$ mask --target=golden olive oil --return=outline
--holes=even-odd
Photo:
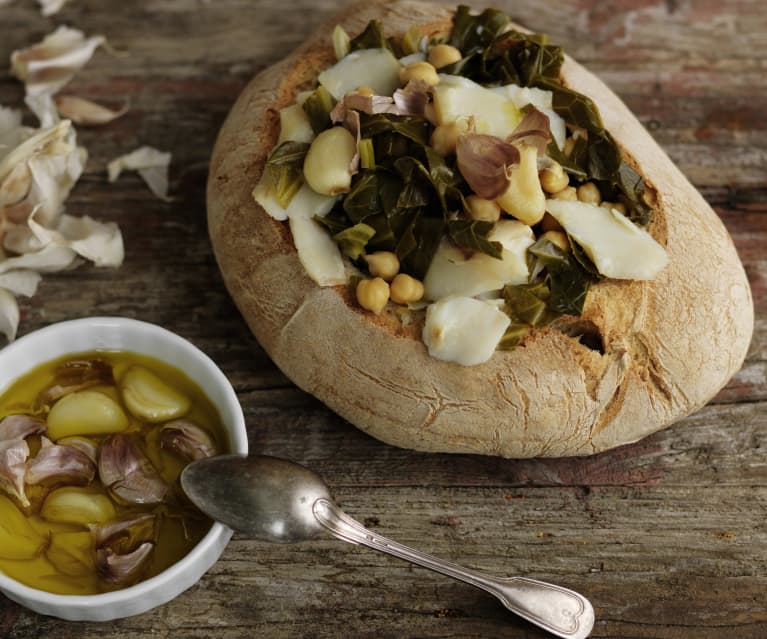
[[[130,421],[125,433],[135,433],[150,461],[170,488],[167,499],[161,504],[126,504],[113,497],[101,483],[97,471],[93,481],[83,490],[108,496],[114,506],[117,520],[145,513],[155,515],[155,531],[153,551],[143,567],[138,580],[147,579],[161,572],[182,558],[200,541],[212,524],[185,499],[178,484],[178,477],[188,461],[160,446],[159,439],[161,424],[146,423],[132,415],[121,398],[119,382],[131,366],[142,366],[191,401],[191,407],[183,417],[204,429],[213,439],[219,452],[224,452],[230,449],[218,412],[201,388],[173,366],[150,357],[119,351],[93,351],[64,357],[43,364],[17,380],[0,397],[0,420],[11,414],[33,414],[44,421],[52,406],[40,401],[40,394],[56,382],[56,370],[65,363],[77,360],[101,360],[111,365],[117,386],[99,385],[89,388],[107,394],[120,404]],[[59,594],[87,595],[104,592],[128,586],[132,583],[116,585],[101,578],[95,566],[94,536],[86,525],[47,521],[39,512],[47,494],[67,483],[48,486],[27,485],[25,491],[32,505],[26,510],[0,488],[0,571],[28,586]],[[44,434],[26,438],[32,459],[41,447]],[[82,433],[99,445],[107,435],[95,436]]]

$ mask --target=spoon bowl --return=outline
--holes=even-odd
[[[587,599],[574,591],[552,584],[522,577],[501,578],[489,575],[448,562],[406,546],[367,529],[345,513],[333,502],[328,487],[319,475],[296,463],[275,457],[263,456],[244,457],[228,455],[199,460],[188,465],[181,475],[181,486],[193,503],[212,518],[240,532],[262,540],[281,543],[293,543],[316,538],[324,532],[349,543],[363,545],[454,578],[489,592],[498,598],[506,608],[562,639],[585,639],[592,631],[595,611]]]
[[[294,543],[313,539],[327,533],[312,513],[312,505],[320,498],[331,499],[329,489],[319,475],[307,468],[278,457],[222,455],[200,460],[187,466],[179,477],[184,492],[195,505],[213,519],[226,524],[233,529],[260,540],[279,543]]]

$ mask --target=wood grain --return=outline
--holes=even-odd
[[[78,132],[90,155],[87,172],[66,204],[70,213],[119,222],[125,237],[127,258],[117,271],[86,268],[46,277],[37,296],[22,304],[22,334],[56,321],[94,314],[118,314],[159,323],[187,337],[211,355],[234,383],[248,419],[252,449],[294,458],[324,474],[345,510],[385,535],[477,568],[556,581],[589,595],[598,613],[593,637],[673,639],[761,639],[767,635],[767,149],[767,15],[760,0],[567,0],[497,2],[530,28],[546,32],[611,85],[712,204],[730,230],[750,278],[756,306],[756,331],[745,366],[710,405],[671,428],[632,445],[586,459],[508,461],[471,456],[429,455],[388,447],[362,434],[290,384],[253,340],[226,294],[206,237],[204,194],[208,158],[217,130],[239,91],[254,73],[279,59],[342,6],[334,0],[284,2],[239,0],[71,0],[57,17],[42,19],[33,0],[18,0],[0,10],[0,60],[64,23],[107,36],[120,56],[100,52],[67,89],[71,93],[114,104],[130,98],[131,113],[106,128]],[[69,623],[36,615],[0,597],[0,638],[16,639],[252,638],[401,637],[534,638],[545,634],[511,616],[483,593],[370,551],[327,540],[283,548],[236,537],[219,562],[195,587],[159,610],[109,624]],[[103,170],[108,159],[146,143],[173,152],[171,203],[157,202],[134,174],[109,185]],[[19,105],[24,91],[3,69],[0,73],[0,105]]]

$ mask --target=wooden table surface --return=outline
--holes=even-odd
[[[767,250],[767,16],[763,0],[522,0],[497,2],[528,27],[545,32],[607,81],[627,103],[720,214],[735,240],[753,286],[757,328],[745,366],[711,404],[671,428],[632,445],[589,458],[520,461],[420,453],[393,448],[367,437],[292,385],[270,361],[252,337],[224,289],[206,234],[205,185],[209,153],[219,126],[242,87],[254,73],[279,59],[343,5],[335,0],[71,0],[56,17],[42,18],[33,0],[16,0],[0,10],[0,61],[64,23],[107,37],[120,56],[100,51],[68,88],[68,92],[115,105],[130,98],[130,114],[106,127],[78,132],[90,155],[87,170],[66,204],[69,213],[118,222],[125,237],[126,261],[118,271],[87,267],[45,277],[36,297],[22,303],[21,335],[53,322],[89,315],[123,315],[161,324],[191,340],[215,359],[234,384],[246,414],[252,450],[286,456],[307,464],[325,476],[343,507],[375,530],[442,557],[487,571],[530,576],[566,585],[587,595],[597,608],[593,637],[627,638],[762,639],[767,636]],[[538,638],[545,634],[510,614],[482,592],[375,552],[329,540],[290,546],[269,545],[235,536],[221,559],[197,585],[167,605],[143,615],[106,624],[66,622],[33,614],[0,596],[0,637],[18,639],[246,638],[415,637]],[[134,173],[108,184],[105,162],[144,143],[173,152],[170,204],[154,198]],[[4,67],[0,74],[0,104],[21,106],[24,91]]]

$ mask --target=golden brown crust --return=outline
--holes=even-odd
[[[639,439],[698,409],[716,394],[743,362],[753,330],[753,308],[747,279],[730,238],[718,217],[617,97],[600,80],[568,57],[562,72],[566,84],[596,100],[606,126],[657,193],[658,209],[649,230],[666,246],[671,263],[657,279],[649,282],[604,281],[591,289],[581,322],[599,333],[604,353],[551,328],[535,332],[514,352],[497,352],[487,363],[469,368],[430,358],[414,330],[404,330],[393,312],[376,320],[350,306],[345,288],[319,288],[306,276],[294,250],[287,225],[272,220],[250,197],[278,133],[277,110],[293,101],[296,91],[312,82],[320,70],[331,63],[330,24],[289,57],[258,75],[244,90],[223,127],[212,158],[208,194],[209,229],[214,249],[227,287],[256,337],[284,373],[343,417],[380,440],[396,445],[426,451],[465,452],[512,457],[587,455]],[[358,4],[338,20],[351,33],[359,32],[371,18],[381,18],[391,34],[420,23],[428,33],[447,28],[450,13],[445,7],[404,0]]]

